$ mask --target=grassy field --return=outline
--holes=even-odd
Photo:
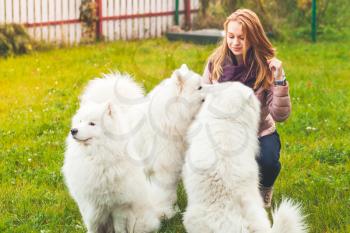
[[[183,43],[170,43],[163,39],[134,42],[101,43],[94,45],[47,51],[0,61],[0,232],[12,233],[85,232],[78,209],[65,188],[60,171],[63,160],[65,138],[69,131],[71,118],[78,106],[78,97],[87,81],[92,78],[116,69],[130,73],[149,90],[181,64],[186,63],[194,70],[201,73],[206,59],[215,46],[200,46]],[[350,43],[338,43],[313,44],[303,43],[282,44],[276,43],[279,57],[283,62],[290,85],[293,109],[290,118],[277,126],[282,140],[282,171],[276,184],[274,200],[278,203],[284,195],[292,198],[302,203],[312,233],[350,233],[350,119]],[[181,222],[181,213],[165,223],[159,232],[184,232]],[[186,198],[183,189],[179,188],[179,206],[183,210],[186,204]]]

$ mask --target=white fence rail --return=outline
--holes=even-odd
[[[79,43],[82,38],[82,27],[79,21],[79,7],[82,0],[0,0],[0,24],[7,23],[20,23],[26,26],[30,35],[37,40],[43,40],[51,42]],[[175,0],[95,0],[101,9],[101,14],[99,17],[101,29],[99,32],[106,40],[124,40],[150,38],[161,36],[170,26],[174,25],[175,4]],[[179,22],[181,26],[185,20],[185,2],[189,1],[191,16],[192,19],[198,11],[199,7],[199,0],[179,0]]]

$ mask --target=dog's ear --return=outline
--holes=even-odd
[[[189,70],[188,66],[186,64],[182,64],[180,68],[180,70],[185,71],[183,72],[188,72]]]
[[[185,81],[186,77],[187,73],[188,75],[189,70],[187,66],[188,65],[183,64],[179,69],[175,70],[174,74],[175,78],[175,80],[179,88],[180,92],[181,92],[184,86]]]
[[[106,105],[106,112],[107,116],[112,117],[115,115],[115,110],[114,106],[111,102],[107,102]]]
[[[177,76],[176,81],[177,85],[179,86],[180,90],[182,90],[184,85],[184,76]]]
[[[103,129],[104,132],[111,136],[111,135],[113,136],[115,134],[116,130],[116,123],[119,119],[117,116],[117,112],[118,114],[116,107],[112,102],[109,101],[105,103],[104,108],[104,113],[101,119],[101,125]]]
[[[180,68],[175,71],[175,74],[177,78],[177,80],[182,82],[186,76],[186,75],[189,71],[189,70],[186,64],[182,64]]]

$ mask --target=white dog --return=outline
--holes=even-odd
[[[229,82],[221,84],[214,85],[206,97],[206,100],[195,121],[190,127],[188,135],[189,148],[186,154],[186,159],[183,171],[183,178],[186,191],[188,195],[188,205],[184,217],[184,225],[188,233],[299,233],[306,232],[302,216],[298,205],[294,205],[291,201],[283,201],[273,216],[274,223],[271,229],[268,216],[263,206],[263,202],[258,189],[259,181],[258,166],[255,159],[259,150],[257,135],[260,112],[259,102],[251,89],[237,82]]]
[[[145,102],[145,89],[140,85],[128,74],[122,74],[118,72],[114,72],[116,73],[104,74],[102,78],[95,78],[89,82],[80,98],[80,106],[91,103],[89,102],[100,103],[110,102],[118,106],[121,112],[123,112],[124,118],[118,120],[121,127],[118,132],[114,132],[116,136],[121,139],[128,139],[144,124],[145,118],[141,109]],[[123,120],[124,122],[119,121]]]
[[[143,171],[140,167],[134,165],[124,153],[124,148],[126,139],[115,134],[123,132],[127,115],[116,104],[106,104],[89,102],[85,102],[73,118],[71,132],[67,139],[67,145],[64,163],[62,170],[66,184],[69,189],[71,195],[78,205],[84,221],[89,233],[130,232],[137,233],[154,231],[159,228],[160,224],[157,209],[152,201],[151,192]]]
[[[182,168],[184,161],[185,146],[184,138],[188,128],[203,102],[203,97],[201,89],[201,76],[188,69],[187,65],[182,65],[179,69],[175,70],[170,78],[164,80],[149,93],[146,98],[147,102],[142,106],[143,114],[147,120],[131,139],[128,145],[128,154],[133,158],[135,163],[143,166],[146,174],[154,190],[154,195],[160,202],[160,206],[163,210],[163,214],[169,219],[174,213],[173,207],[177,198],[176,191]]]
[[[183,138],[190,123],[197,112],[202,102],[200,76],[187,69],[187,65],[182,67],[174,72],[171,78],[165,80],[152,91],[148,96],[144,98],[144,91],[129,75],[116,73],[107,75],[90,81],[81,98],[81,107],[73,119],[71,133],[67,139],[67,146],[64,165],[62,169],[66,183],[72,196],[77,203],[89,232],[147,232],[155,230],[159,227],[159,218],[164,215],[170,218],[173,214],[172,206],[176,200],[176,188],[183,163],[183,156],[185,147]],[[124,148],[128,142],[128,149]]]

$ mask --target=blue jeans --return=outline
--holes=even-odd
[[[281,169],[281,165],[279,160],[280,156],[281,144],[279,135],[276,130],[274,133],[259,138],[260,148],[260,155],[257,160],[259,166],[260,174],[260,184],[265,187],[271,187],[274,183],[278,176]]]

